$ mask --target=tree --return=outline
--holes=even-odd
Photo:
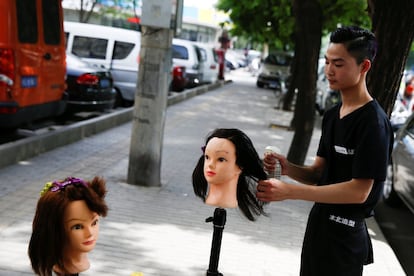
[[[386,112],[390,115],[399,89],[407,58],[410,51],[414,34],[414,1],[410,0],[402,0],[391,3],[385,0],[368,0],[368,12],[371,18],[372,24],[372,29],[375,34],[378,41],[378,51],[376,59],[373,64],[368,77],[367,83],[369,91],[372,93],[373,97],[377,98],[379,102]]]
[[[288,48],[291,43],[290,37],[293,26],[294,19],[291,14],[290,4],[291,0],[270,0],[266,1],[260,0],[245,1],[233,0],[219,0],[216,6],[216,8],[230,14],[229,17],[234,24],[230,32],[233,37],[246,37],[249,41],[253,41],[255,43],[268,44],[273,48],[279,49]]]
[[[314,117],[315,113],[314,106],[315,102],[317,70],[321,42],[322,30],[322,11],[318,0],[293,0],[293,10],[296,20],[294,35],[295,43],[295,58],[293,64],[293,74],[295,77],[291,86],[297,88],[298,94],[296,103],[294,120],[295,122],[294,126],[295,132],[287,157],[290,161],[303,164],[306,157],[314,126]]]
[[[128,16],[133,13],[134,13],[137,6],[137,0],[114,0],[114,6],[106,6],[100,5],[102,2],[102,0],[80,0],[79,13],[79,22],[85,23],[89,22],[89,21],[97,6],[99,6],[98,10],[99,14],[103,14],[107,15],[111,14],[115,16],[118,15],[124,16]],[[119,9],[123,8],[124,10]]]
[[[89,21],[90,16],[91,16],[96,5],[97,3],[98,5],[99,0],[80,0],[79,20],[79,22],[86,23]]]

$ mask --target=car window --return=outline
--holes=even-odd
[[[214,59],[214,60],[217,64],[219,60],[218,61],[218,56],[215,50],[213,48],[212,51]]]
[[[197,48],[197,55],[199,60],[204,62],[207,61],[207,53],[205,49],[201,48]]]
[[[43,22],[43,26],[44,40],[46,44],[53,45],[59,45],[61,40],[60,19],[59,12],[59,8],[58,1],[50,0],[42,0]]]
[[[182,59],[189,59],[189,56],[187,48],[183,46],[177,45],[172,45],[172,56],[173,58]]]
[[[75,36],[73,41],[72,52],[74,54],[80,57],[86,58],[105,59],[106,57],[106,53],[108,42],[108,40],[104,39],[88,37],[79,36]]]
[[[126,42],[116,41],[115,42],[114,51],[113,55],[113,59],[124,59],[129,55],[133,48],[134,48],[135,44]]]
[[[411,119],[408,124],[406,130],[411,136],[414,136],[414,118],[412,115]]]
[[[38,38],[37,12],[36,11],[36,0],[17,0],[16,5],[18,32],[18,38],[20,42],[25,43],[36,43]]]
[[[284,66],[289,66],[291,62],[291,57],[284,55],[276,55],[272,54],[272,55],[267,56],[264,61],[265,64],[275,65]]]
[[[69,37],[69,33],[67,32],[64,33],[65,37],[65,49],[67,49],[67,42]]]

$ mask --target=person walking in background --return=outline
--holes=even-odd
[[[265,154],[264,165],[267,170],[274,170],[277,159],[282,168],[282,175],[286,175],[300,183],[296,185],[274,179],[260,181],[256,193],[258,199],[264,202],[297,199],[315,202],[309,215],[302,250],[300,276],[316,275],[321,276],[327,275],[346,276],[362,275],[364,265],[373,263],[372,246],[365,222],[365,218],[372,216],[374,208],[380,198],[393,143],[393,133],[388,117],[375,99],[371,97],[366,85],[366,76],[376,55],[377,45],[375,37],[370,31],[354,26],[339,28],[332,33],[325,57],[325,73],[331,89],[340,91],[342,101],[325,113],[322,124],[322,131],[316,158],[311,166],[301,166],[291,163],[281,154]]]
[[[99,232],[99,220],[100,216],[106,216],[108,208],[104,199],[106,192],[106,187],[104,179],[96,176],[90,183],[81,179],[72,177],[69,177],[61,181],[48,182],[43,189],[37,204],[36,212],[33,221],[33,228],[31,238],[29,244],[28,252],[33,270],[38,275],[44,276],[57,275],[76,275],[88,269],[90,265],[87,254],[95,247]]]

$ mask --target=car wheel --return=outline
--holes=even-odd
[[[125,107],[125,102],[120,91],[117,88],[116,90],[116,94],[115,99],[114,108],[121,107]]]
[[[393,164],[391,161],[390,163],[387,167],[387,174],[383,189],[383,199],[386,204],[392,207],[397,207],[401,205],[401,200],[397,194],[394,189],[394,177]]]
[[[264,84],[261,82],[257,81],[256,83],[257,87],[262,88],[264,87]]]

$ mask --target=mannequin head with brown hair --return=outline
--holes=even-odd
[[[90,267],[87,255],[95,246],[99,232],[99,219],[107,214],[108,208],[104,199],[106,192],[106,187],[104,179],[96,176],[92,181],[88,182],[78,178],[69,177],[61,181],[48,182],[43,189],[37,204],[36,212],[33,221],[31,238],[29,244],[28,252],[31,262],[33,270],[37,275],[52,275],[54,272],[59,275],[75,274],[86,270]]]
[[[198,162],[193,172],[192,176],[193,188],[196,195],[201,198],[206,204],[223,208],[234,208],[238,207],[248,219],[254,221],[256,217],[264,213],[263,207],[264,203],[258,200],[255,195],[256,186],[258,180],[266,179],[267,175],[263,169],[261,161],[249,137],[239,129],[232,129],[223,128],[216,129],[207,136],[205,146],[202,147],[203,153]]]

